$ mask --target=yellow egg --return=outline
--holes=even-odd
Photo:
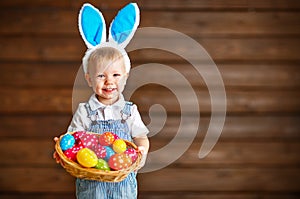
[[[127,147],[125,142],[121,139],[118,139],[114,141],[113,146],[113,150],[117,153],[122,153],[126,151],[126,147]]]
[[[79,163],[80,164],[85,167],[92,167],[96,166],[97,162],[98,164],[98,159],[96,154],[91,150],[88,148],[82,148],[84,149],[80,149],[77,154],[77,160]]]

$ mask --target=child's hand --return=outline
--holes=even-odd
[[[53,158],[55,159],[56,163],[60,163],[60,158],[56,151],[53,153]]]
[[[149,148],[149,141],[147,137],[148,136],[140,136],[142,137],[137,137],[133,138],[134,142],[138,147],[138,149],[137,149],[142,155],[141,161],[137,169],[136,170],[136,171],[140,169],[145,165],[148,152]]]
[[[63,163],[60,158],[60,157],[56,151],[54,151],[53,156],[53,157],[55,160],[57,164],[61,164],[63,167]],[[56,142],[60,139],[56,137],[55,136],[53,140]]]
[[[144,146],[138,146],[138,151],[141,152],[142,155],[147,154],[147,152]]]
[[[142,155],[141,161],[137,169],[136,170],[136,171],[140,169],[145,165],[147,156],[147,151],[144,146],[139,146],[138,149],[139,153],[140,151]]]

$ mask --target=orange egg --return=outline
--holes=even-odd
[[[99,143],[103,146],[108,146],[112,144],[113,144],[114,140],[115,142],[115,138],[113,134],[114,133],[108,132],[106,132],[102,134],[99,136]]]
[[[110,158],[108,163],[111,169],[116,170],[120,170],[125,169],[131,166],[132,165],[132,161],[130,157],[126,154],[123,153],[119,154],[115,154],[112,156]]]

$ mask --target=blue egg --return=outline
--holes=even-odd
[[[75,138],[70,134],[66,134],[61,138],[60,142],[60,146],[63,151],[71,148],[75,145]]]
[[[116,153],[114,151],[111,147],[107,146],[104,146],[106,150],[106,157],[104,158],[108,163],[109,158]]]

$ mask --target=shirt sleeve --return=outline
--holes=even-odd
[[[84,118],[88,118],[86,109],[84,105],[86,104],[84,103],[80,103],[78,107],[78,108],[73,116],[72,120],[68,128],[68,132],[83,131],[87,131],[88,129],[89,123],[88,125],[88,120]]]
[[[132,116],[131,121],[132,119],[131,128],[131,135],[134,139],[134,137],[139,137],[146,136],[149,132],[148,128],[145,125],[142,120],[139,112],[136,105],[134,104],[132,107]]]

